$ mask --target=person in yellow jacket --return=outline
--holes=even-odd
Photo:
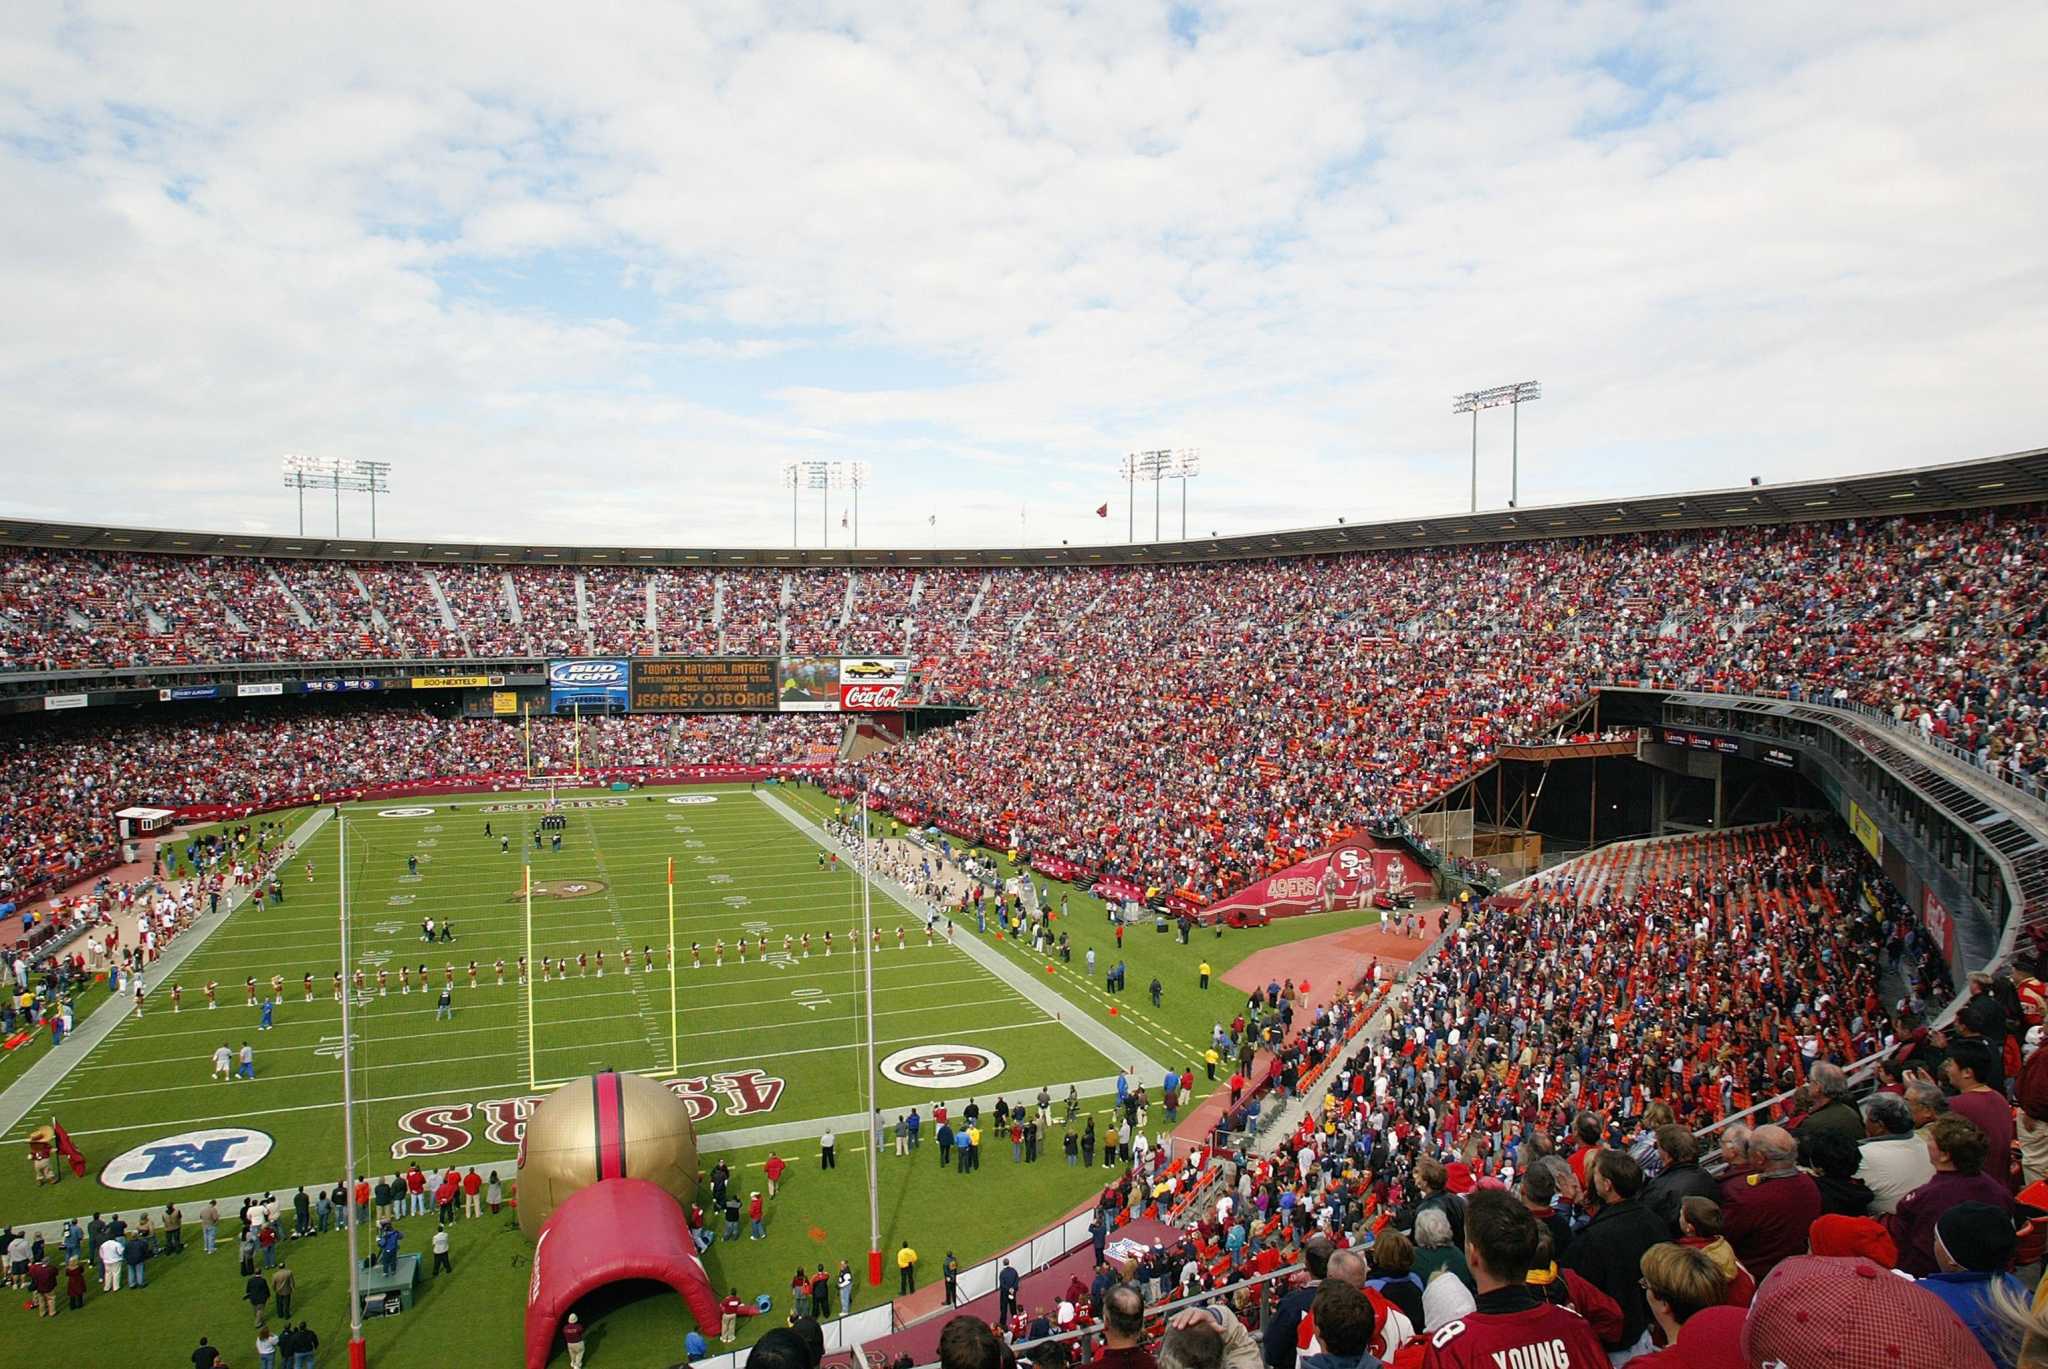
[[[1199,987],[1205,990],[1209,987],[1212,971],[1210,963],[1205,960],[1199,965]]]
[[[914,1272],[918,1257],[914,1249],[905,1242],[900,1246],[896,1259],[899,1272],[899,1295],[907,1295],[915,1290],[915,1276]]]
[[[1217,1076],[1217,1069],[1221,1058],[1217,1050],[1212,1046],[1204,1052],[1204,1062],[1208,1080],[1213,1082]]]

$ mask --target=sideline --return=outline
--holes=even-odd
[[[1139,1080],[1158,1080],[1167,1068],[1143,1052],[1142,1048],[1095,1022],[1082,1005],[1051,989],[1018,966],[1012,958],[982,943],[978,935],[963,929],[954,944],[1107,1059],[1118,1066],[1135,1070]],[[767,791],[755,791],[755,797],[824,849],[837,853],[840,849],[822,829]],[[923,924],[926,916],[909,892],[887,877],[870,872],[872,886]]]
[[[63,1043],[51,1049],[0,1094],[0,1135],[7,1134],[124,1022],[132,1015],[132,998],[126,993],[111,995],[74,1027]],[[200,915],[186,933],[174,939],[159,957],[142,971],[145,984],[162,985],[173,972],[248,901],[250,889],[229,889],[219,912]],[[332,806],[320,806],[287,838],[295,855],[278,867],[279,873],[303,852],[306,844],[323,829],[332,816]],[[147,990],[149,996],[158,996],[160,988]]]

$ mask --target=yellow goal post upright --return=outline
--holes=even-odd
[[[525,972],[522,977],[527,1031],[527,1068],[529,1088],[537,1090],[539,1085],[536,1063],[537,1055],[536,1039],[538,1026],[535,1011],[533,979],[541,967],[533,956],[533,923],[532,870],[529,843],[521,840],[524,918]]]

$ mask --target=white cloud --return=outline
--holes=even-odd
[[[1447,411],[1454,390],[1535,376],[1548,394],[1525,414],[1525,501],[1951,460],[2039,443],[2048,402],[2036,372],[2048,335],[2038,154],[2048,117],[2024,92],[2048,47],[2048,14],[2034,4],[1924,5],[1214,5],[1179,39],[1163,6],[989,9],[816,2],[620,10],[213,5],[172,20],[156,5],[11,6],[0,18],[0,298],[0,431],[15,454],[0,508],[155,523],[286,527],[293,510],[274,468],[286,449],[388,457],[401,468],[380,522],[399,535],[780,543],[789,535],[775,465],[790,456],[861,455],[881,482],[863,504],[863,541],[944,542],[1014,541],[1021,504],[1034,540],[1095,539],[1124,525],[1117,456],[1134,445],[1203,447],[1192,523],[1224,530],[1463,506],[1468,428]],[[1489,503],[1505,499],[1506,416],[1487,414],[1481,433]]]

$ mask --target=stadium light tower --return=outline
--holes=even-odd
[[[1187,482],[1200,474],[1200,453],[1198,449],[1181,449],[1173,452],[1173,466],[1168,478],[1179,480],[1181,488],[1181,540],[1185,541],[1187,537]]]
[[[1477,420],[1480,409],[1509,405],[1514,409],[1513,454],[1511,460],[1511,488],[1510,507],[1515,507],[1518,502],[1518,404],[1542,398],[1540,382],[1529,381],[1498,386],[1453,396],[1453,414],[1470,412],[1472,416],[1471,491],[1471,511],[1477,512]]]
[[[340,499],[342,491],[367,492],[370,496],[370,532],[373,539],[376,535],[376,494],[389,491],[390,462],[381,461],[289,454],[283,458],[284,485],[297,491],[299,535],[304,536],[304,492],[307,488],[332,489],[334,493],[336,537],[341,536]]]
[[[1128,484],[1130,505],[1128,510],[1127,531],[1128,540],[1135,542],[1134,520],[1135,516],[1135,481],[1142,478],[1155,484],[1155,541],[1160,535],[1160,497],[1159,482],[1174,476],[1176,453],[1168,448],[1129,453],[1124,460],[1123,469]]]
[[[852,545],[857,549],[859,544],[859,494],[861,489],[871,482],[872,468],[868,462],[856,460],[837,464],[843,467],[843,484],[853,492],[852,510]]]
[[[792,491],[792,547],[800,546],[798,530],[798,503],[800,491],[807,489],[825,491],[829,486],[829,462],[811,460],[807,461],[786,461],[781,465],[783,485]]]

